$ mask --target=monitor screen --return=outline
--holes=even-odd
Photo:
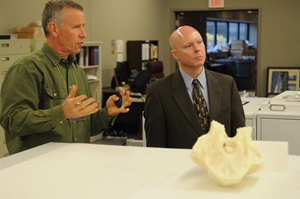
[[[129,65],[127,61],[122,61],[124,62],[117,62],[116,67],[114,70],[114,76],[116,87],[118,86],[122,86],[123,84],[127,84],[129,79],[131,75],[131,71]]]

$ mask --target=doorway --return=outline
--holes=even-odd
[[[209,59],[232,57],[230,49],[232,41],[236,40],[240,40],[245,41],[245,51],[240,58],[255,60],[257,64],[258,62],[257,52],[258,46],[258,9],[248,9],[246,10],[240,10],[196,11],[175,11],[175,25],[174,29],[184,25],[188,25],[193,27],[199,31],[202,36],[206,48],[207,60],[210,61]],[[257,74],[255,69],[254,79],[255,83],[255,87],[248,92],[255,95],[255,91],[257,87],[256,78]],[[256,68],[258,67],[256,63]]]

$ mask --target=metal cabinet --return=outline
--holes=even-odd
[[[287,141],[289,146],[289,155],[300,155],[300,113],[295,113],[273,112],[259,112],[257,115],[257,140],[272,141]]]
[[[0,89],[1,89],[4,79],[9,67],[19,58],[31,52],[31,40],[29,39],[14,39],[10,40],[0,40]],[[5,142],[4,131],[2,127],[0,127],[0,158],[8,155],[8,154]],[[1,93],[0,95],[0,101],[1,99]],[[0,110],[1,112],[1,108],[0,106]]]
[[[256,126],[256,115],[259,110],[260,112],[261,103],[262,103],[268,100],[268,98],[243,98],[243,97],[241,98],[245,114],[246,124],[246,126],[251,126],[252,128],[252,139],[255,140],[257,139]]]
[[[298,91],[286,91],[272,98],[268,101],[261,104],[261,111],[257,113],[257,140],[274,141],[287,141],[289,146],[289,154],[294,155],[300,155],[300,102],[297,96],[300,94]]]

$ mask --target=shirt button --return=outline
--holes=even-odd
[[[75,136],[74,140],[77,141],[77,138]]]
[[[56,97],[58,95],[55,93],[53,93],[54,97]]]
[[[63,121],[59,121],[59,124],[63,124]]]

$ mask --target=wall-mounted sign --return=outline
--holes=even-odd
[[[209,3],[208,7],[211,8],[224,8],[224,1],[226,0],[208,0],[208,5]]]

